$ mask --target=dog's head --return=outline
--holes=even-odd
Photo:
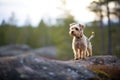
[[[85,26],[81,24],[72,23],[71,25],[70,23],[70,28],[68,29],[70,29],[69,33],[71,36],[78,37],[78,38],[83,36],[83,30]]]

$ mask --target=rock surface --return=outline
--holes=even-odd
[[[86,67],[90,65],[103,65],[111,67],[119,67],[120,69],[120,59],[115,56],[109,55],[106,55],[102,56],[95,56],[89,57],[85,60],[80,60],[72,61],[74,60],[66,61],[62,62],[73,66],[81,66]]]
[[[29,48],[29,47],[25,45],[21,46],[17,45],[12,45],[8,46],[0,47],[0,80],[120,80],[120,76],[119,78],[120,72],[120,59],[115,56],[108,55],[100,56],[95,56],[89,57],[85,60],[73,60],[63,61],[50,59],[43,57],[38,56],[38,55],[41,50],[33,50]],[[105,73],[110,73],[110,75],[109,75]],[[97,68],[97,73],[95,72],[96,70]]]
[[[30,55],[21,55],[23,56],[11,57],[6,57],[0,58],[0,80],[84,80],[97,79],[98,77],[94,72],[88,69],[81,66],[82,67],[73,67],[67,64],[61,63],[55,60],[51,60],[44,58],[36,56]]]

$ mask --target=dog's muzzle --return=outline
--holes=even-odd
[[[71,34],[74,34],[74,31],[71,31]]]
[[[75,32],[74,31],[70,31],[69,33],[71,36],[75,36]]]

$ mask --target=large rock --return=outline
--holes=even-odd
[[[18,45],[8,45],[0,47],[0,57],[11,56],[18,56],[24,54],[34,54],[40,56],[42,56],[50,58],[54,58],[54,60],[57,56],[57,50],[55,46],[41,47],[43,48],[31,49],[29,46],[25,45],[20,45],[16,44]]]
[[[11,57],[6,57],[0,58],[0,80],[90,80],[97,79],[98,77],[95,73],[90,70],[88,70],[88,69],[81,66],[77,67],[71,66],[67,64],[54,60],[50,60],[45,58],[40,57],[31,55],[21,55],[23,56]]]
[[[27,52],[31,50],[29,46],[25,45],[8,45],[0,47],[0,57],[7,56],[17,56],[22,54],[26,54]]]
[[[55,55],[57,54],[53,51],[57,50],[53,47],[48,47],[37,49],[30,49],[28,46],[24,45],[8,45],[10,46],[6,46],[0,47],[0,80],[120,80],[119,74],[120,76],[120,59],[115,56],[109,55],[105,55],[88,57],[84,60],[72,60],[64,61],[47,59],[47,58],[39,57],[42,55],[43,57],[43,54],[48,55],[49,53],[53,55]],[[50,58],[50,54],[49,57],[47,56],[49,58]]]
[[[32,51],[32,52],[40,56],[42,56],[50,58],[57,58],[57,48],[54,46],[49,46],[47,47],[38,48],[33,50]]]

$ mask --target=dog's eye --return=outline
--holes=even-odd
[[[78,28],[74,28],[77,30],[78,30]]]

